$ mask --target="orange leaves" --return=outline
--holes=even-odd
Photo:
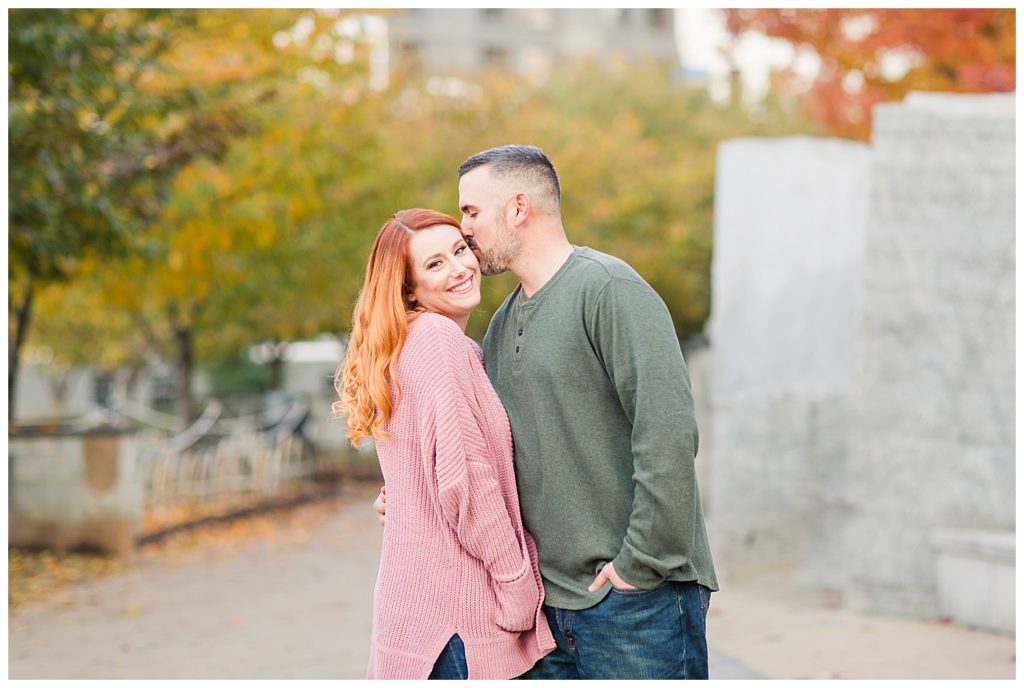
[[[101,575],[105,575],[125,570],[127,565],[122,560],[97,554],[87,554],[77,553],[60,556],[51,551],[33,552],[11,548],[8,555],[8,600],[9,610],[18,608],[29,602],[51,596],[57,591],[71,584]]]
[[[950,9],[804,9],[798,10],[752,9],[725,10],[727,27],[734,34],[752,30],[789,41],[795,45],[810,45],[822,59],[822,71],[805,97],[809,114],[837,135],[866,139],[870,131],[870,109],[877,102],[900,99],[909,89],[966,92],[1012,91],[1015,87],[1015,9],[954,8]]]

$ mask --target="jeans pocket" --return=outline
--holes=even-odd
[[[612,592],[620,595],[629,596],[635,596],[645,594],[654,591],[648,590],[638,589],[634,590],[620,589],[613,586],[611,589]]]
[[[697,586],[699,594],[699,600],[701,609],[706,619],[710,604],[711,592],[709,588],[698,584]]]
[[[610,591],[626,596],[634,596],[653,593],[660,589],[662,584],[658,584],[660,585],[652,589],[621,589],[617,588],[613,585]]]

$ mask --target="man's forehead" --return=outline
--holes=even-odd
[[[501,191],[507,185],[508,181],[503,177],[495,176],[489,165],[476,168],[466,173],[460,178],[459,185],[460,193],[465,192],[477,195],[492,195]]]
[[[494,180],[487,167],[473,169],[462,176],[459,181],[459,199],[460,207],[471,205],[478,205],[495,191]]]

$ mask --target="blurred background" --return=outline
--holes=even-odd
[[[543,147],[559,170],[569,239],[627,259],[662,296],[672,315],[692,377],[702,436],[697,466],[721,588],[709,618],[714,678],[1011,678],[1015,671],[1015,359],[1015,9],[451,9],[301,10],[8,10],[8,455],[10,670],[11,678],[358,678],[364,676],[379,528],[369,506],[380,480],[372,445],[351,449],[330,409],[352,310],[375,231],[398,208],[432,207],[457,216],[457,167],[472,153],[507,142]],[[515,278],[489,278],[467,333],[478,339]],[[277,642],[285,625],[294,644]]]

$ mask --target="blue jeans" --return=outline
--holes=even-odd
[[[465,653],[464,643],[458,635],[454,635],[438,657],[428,679],[433,680],[468,680],[468,670]]]
[[[695,582],[665,582],[651,591],[610,591],[602,601],[587,610],[568,610],[543,606],[557,644],[556,648],[520,678],[528,679],[708,679],[708,665],[705,626],[711,591]]]

